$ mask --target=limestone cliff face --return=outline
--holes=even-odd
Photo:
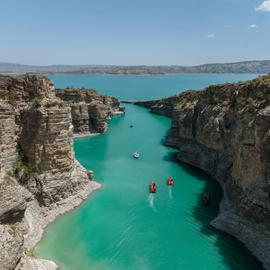
[[[111,116],[118,113],[122,113],[124,110],[120,105],[119,101],[114,97],[99,95],[95,90],[87,89],[56,89],[56,95],[68,105],[71,109],[72,121],[74,128],[74,132],[79,135],[87,135],[93,133],[103,133],[108,129],[107,121]]]
[[[170,116],[172,120],[171,131],[165,144],[179,148],[178,160],[187,163],[202,169],[218,181],[223,186],[225,199],[222,204],[220,216],[212,222],[213,225],[234,235],[244,242],[263,263],[266,268],[270,270],[270,132],[270,75],[266,75],[251,81],[235,84],[213,85],[202,91],[188,91],[177,96],[162,100],[147,102],[138,102],[137,104],[149,107],[152,112]]]
[[[96,183],[89,181],[89,174],[75,161],[73,151],[73,137],[71,111],[73,110],[68,104],[56,96],[53,83],[45,77],[38,75],[24,75],[16,77],[0,76],[0,202],[0,270],[20,269],[34,269],[34,265],[39,265],[47,269],[44,265],[55,265],[48,262],[29,259],[28,253],[40,239],[45,226],[61,213],[79,204],[94,189],[98,187]],[[102,114],[102,107],[99,113]]]
[[[8,104],[4,102],[1,101],[0,104],[0,159],[0,176],[1,174],[2,178],[6,171],[11,170],[16,158],[16,149],[15,128],[16,128],[15,121],[15,116],[13,112],[12,107]]]

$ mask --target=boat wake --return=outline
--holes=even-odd
[[[168,189],[169,198],[172,199],[173,199],[172,188],[172,186],[169,186]]]
[[[157,210],[155,206],[154,201],[155,195],[152,193],[150,193],[148,197],[149,205],[156,213],[157,211]]]

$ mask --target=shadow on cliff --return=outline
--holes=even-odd
[[[262,265],[258,261],[244,246],[244,245],[235,238],[228,234],[217,230],[210,225],[210,222],[218,215],[219,205],[222,199],[222,189],[216,181],[206,174],[201,170],[192,166],[179,162],[176,158],[177,153],[175,152],[170,152],[163,158],[165,161],[177,163],[185,172],[194,177],[199,181],[203,181],[205,183],[204,187],[201,191],[196,204],[193,209],[192,214],[201,225],[200,232],[208,237],[215,239],[215,245],[223,259],[224,264],[231,270],[259,270],[263,269]],[[210,205],[206,206],[202,203],[202,199],[203,195],[207,191],[210,195]]]
[[[169,128],[166,132],[164,136],[160,139],[160,144],[165,145],[167,139],[171,133],[171,129]],[[169,156],[168,158],[170,158]]]

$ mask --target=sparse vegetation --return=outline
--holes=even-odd
[[[16,95],[11,89],[8,94],[8,102],[12,105],[14,106],[16,103]]]
[[[37,106],[37,108],[40,107],[41,107],[42,101],[42,97],[35,97],[33,101],[33,102],[36,108]]]
[[[53,107],[59,106],[57,107],[63,108],[65,105],[64,101],[60,100],[52,100],[54,101],[50,101],[46,103],[46,107],[48,108]]]
[[[249,97],[246,101],[246,107],[248,112],[254,112],[256,108],[256,101],[253,99]]]
[[[4,180],[6,184],[10,185],[11,184],[13,180],[13,176],[12,173],[9,173],[7,172],[4,177]]]
[[[12,223],[14,224],[9,224],[9,226],[13,233],[15,233],[18,227],[18,224],[16,223]]]
[[[39,169],[37,165],[33,165],[29,164],[27,157],[24,155],[20,147],[18,147],[17,150],[17,158],[14,167],[14,174],[15,176],[18,180],[20,184],[26,184],[32,174],[40,172],[39,171]]]
[[[30,257],[35,258],[36,256],[33,248],[29,248],[24,251],[24,252],[27,257]]]

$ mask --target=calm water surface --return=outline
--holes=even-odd
[[[105,76],[97,75],[53,75],[49,76],[55,83],[57,87],[68,87],[66,86],[93,88],[104,94],[111,95],[123,99],[141,100],[142,99],[155,99],[172,96],[184,90],[191,89],[201,89],[211,84],[215,84],[227,82],[232,82],[251,79],[257,76],[253,74],[184,74],[182,75],[173,75],[141,76],[117,76],[103,75]]]
[[[93,138],[76,139],[74,146],[77,159],[87,168],[95,170],[95,178],[103,184],[103,189],[95,193],[77,209],[61,217],[46,230],[44,239],[37,248],[38,256],[55,260],[63,269],[70,270],[178,270],[229,270],[251,270],[262,269],[260,265],[240,243],[231,237],[215,230],[209,226],[209,221],[216,216],[222,193],[216,182],[210,179],[203,173],[189,166],[180,165],[175,162],[175,150],[162,146],[162,141],[170,125],[170,120],[164,117],[150,114],[143,108],[127,105],[126,115],[112,118],[109,133]],[[168,91],[160,76],[153,77],[154,82],[149,81],[151,77],[122,77],[104,76],[58,75],[53,77],[58,86],[71,85],[97,88],[104,93],[130,99],[165,96],[174,93],[184,85],[178,77],[170,76],[163,77],[170,87]],[[183,79],[195,88],[201,76],[203,86],[206,82],[206,75],[191,75]],[[210,191],[213,203],[208,207],[202,206],[201,197],[206,189]],[[149,196],[148,185],[153,178],[157,183],[157,194]],[[170,176],[175,177],[175,186],[169,189],[165,180]],[[145,91],[138,89],[137,96],[131,89],[136,80]],[[141,158],[137,161],[130,156],[135,150],[141,152]],[[229,80],[229,75],[224,75],[223,81]],[[250,75],[243,75],[239,78],[250,78]],[[134,128],[129,128],[130,123],[134,123]],[[193,86],[190,78],[195,78]],[[233,74],[231,81],[237,79]],[[218,80],[222,80],[222,76],[218,75]],[[215,79],[211,77],[207,81]]]

